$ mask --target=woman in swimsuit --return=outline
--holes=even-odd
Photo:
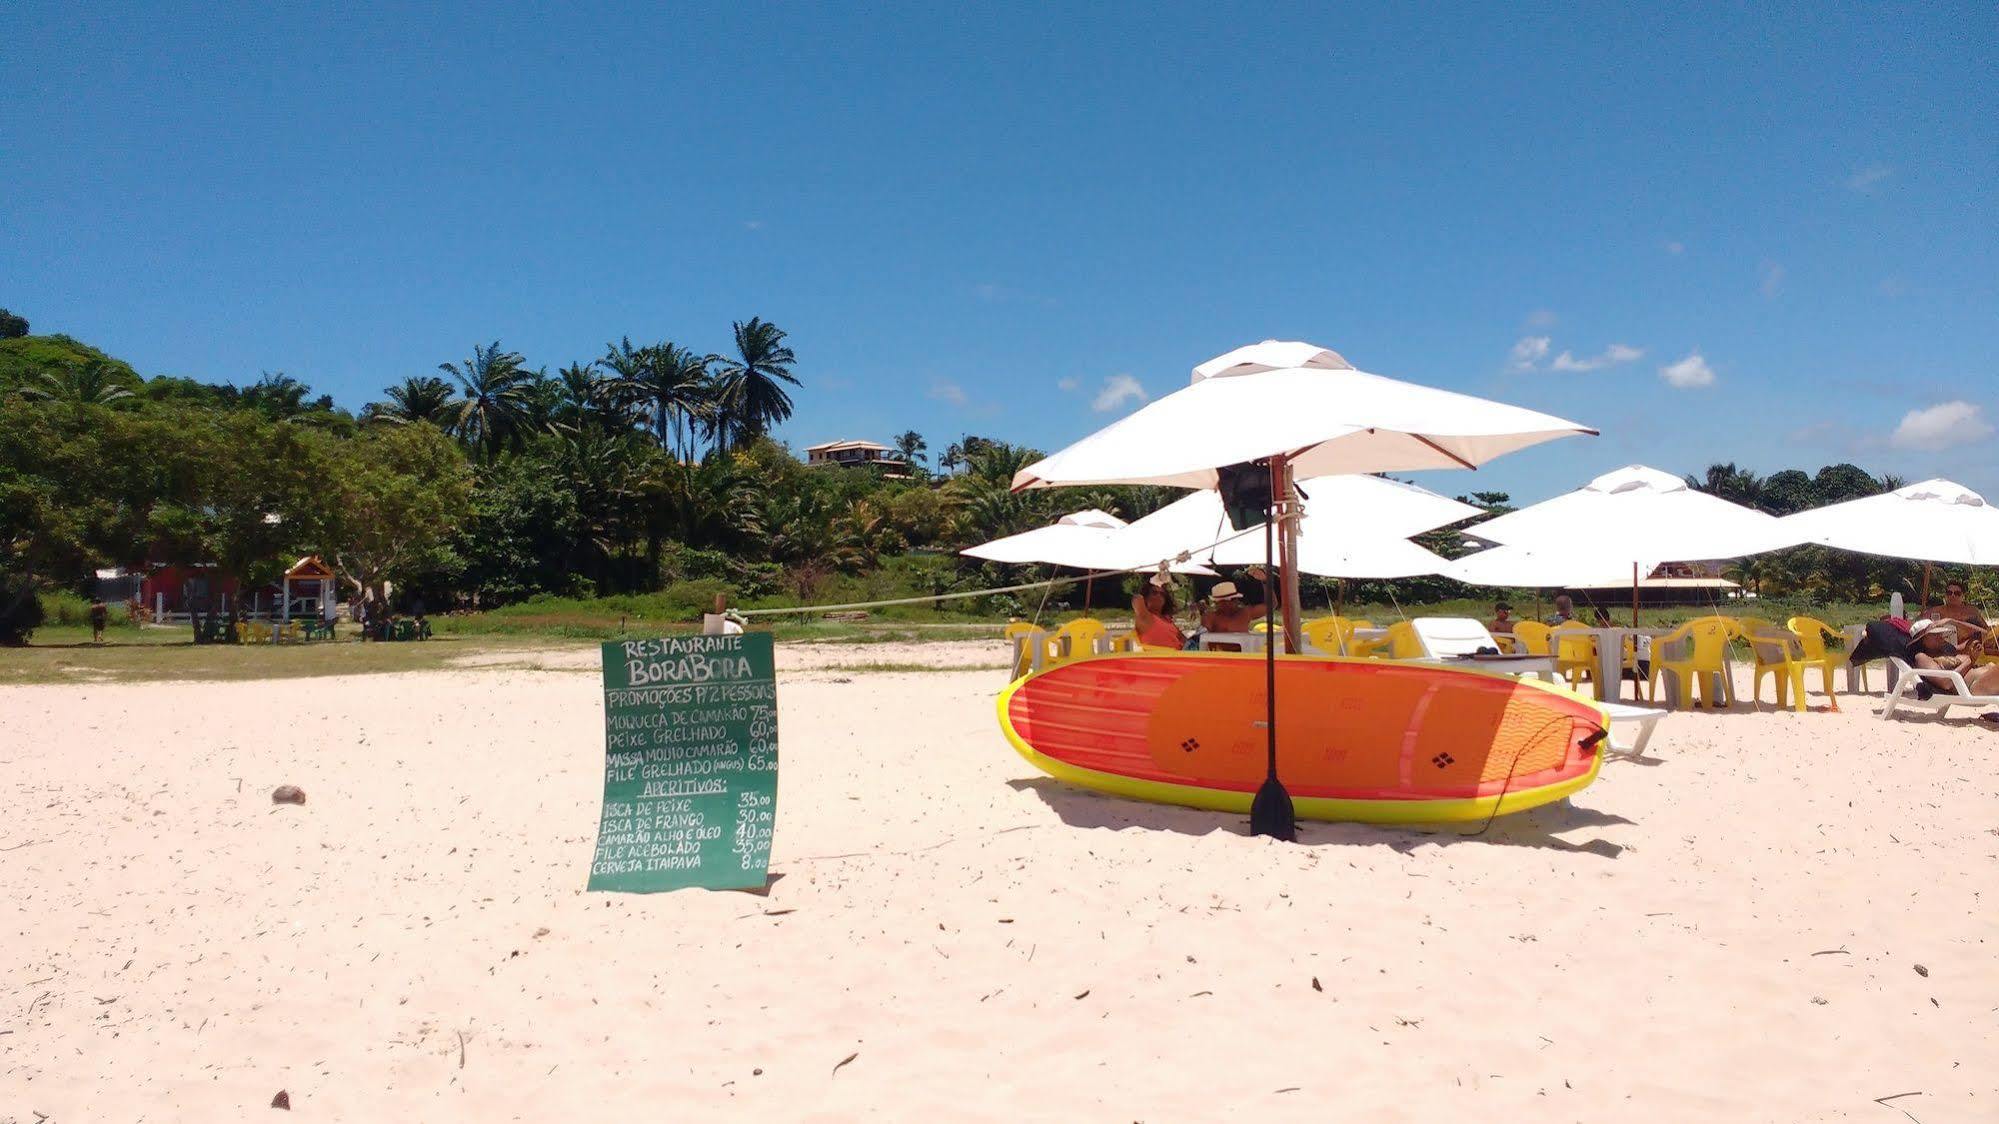
[[[1185,637],[1173,622],[1174,606],[1170,590],[1161,585],[1148,583],[1141,592],[1133,597],[1134,631],[1143,647],[1180,650],[1185,642]]]

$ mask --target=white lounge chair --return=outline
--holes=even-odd
[[[1999,709],[1999,695],[1973,695],[1961,675],[1953,671],[1915,668],[1900,658],[1890,657],[1888,661],[1892,680],[1881,715],[1884,720],[1892,716],[1898,709],[1930,710],[1940,718],[1945,716],[1951,707],[1958,706]],[[1936,690],[1928,700],[1917,696],[1917,686],[1927,680]]]
[[[1481,648],[1495,652],[1500,650],[1496,640],[1482,623],[1470,618],[1423,617],[1411,619],[1410,623],[1419,642],[1428,658],[1439,659],[1475,654]]]
[[[1617,752],[1635,757],[1642,757],[1657,724],[1666,711],[1613,702],[1605,702],[1600,704],[1611,719],[1610,747]]]

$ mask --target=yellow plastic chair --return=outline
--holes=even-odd
[[[1823,692],[1827,697],[1830,709],[1835,711],[1839,709],[1834,689],[1834,671],[1846,662],[1846,652],[1829,650],[1826,644],[1827,638],[1843,639],[1843,634],[1820,620],[1803,616],[1789,618],[1786,623],[1789,631],[1798,638],[1801,650],[1801,662],[1805,668],[1816,667],[1821,671]]]
[[[1577,621],[1568,621],[1551,629],[1550,634],[1557,674],[1566,677],[1572,690],[1580,689],[1582,681],[1594,679],[1597,659],[1595,638],[1587,633],[1587,626]]]
[[[1352,654],[1354,623],[1336,616],[1308,620],[1302,627],[1307,642],[1328,655]]]
[[[1419,659],[1425,656],[1424,647],[1412,624],[1406,620],[1390,624],[1385,635],[1381,640],[1373,642],[1363,654],[1370,656],[1381,657],[1398,660]]]
[[[1551,636],[1553,629],[1544,623],[1535,621],[1521,621],[1516,623],[1512,634],[1522,654],[1541,656],[1551,656]]]
[[[1003,638],[1009,642],[1012,653],[1011,679],[1021,679],[1034,669],[1034,655],[1036,643],[1041,645],[1044,661],[1049,633],[1026,621],[1013,621],[1003,628]],[[1038,633],[1040,639],[1034,639]]]
[[[1108,648],[1108,631],[1102,622],[1091,618],[1080,618],[1068,622],[1059,627],[1055,634],[1056,642],[1066,647],[1065,660],[1071,660],[1099,654],[1099,647]]]
[[[1773,676],[1775,704],[1779,709],[1790,704],[1789,694],[1795,691],[1795,708],[1799,713],[1806,710],[1802,643],[1792,632],[1756,618],[1746,618],[1742,638],[1749,647],[1753,658],[1752,702],[1760,707],[1760,686],[1765,675]]]
[[[1706,706],[1718,708],[1725,706],[1728,695],[1726,650],[1734,629],[1722,617],[1707,617],[1688,622],[1653,642],[1648,687],[1653,700],[1658,698],[1658,679],[1663,672],[1675,673],[1681,685],[1681,705],[1701,705],[1693,702],[1697,688]],[[1710,686],[1703,676],[1713,676],[1721,681],[1717,697],[1710,697]],[[1675,646],[1685,646],[1685,654],[1676,657],[1666,654]]]

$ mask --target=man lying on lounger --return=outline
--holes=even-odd
[[[1974,655],[1959,654],[1956,644],[1958,625],[1949,621],[1919,620],[1911,628],[1910,662],[1915,668],[1958,672],[1973,696],[1999,695],[1999,663],[1976,667]],[[1951,690],[1946,685],[1925,680],[1932,693]],[[1919,696],[1926,698],[1930,695],[1919,691]]]

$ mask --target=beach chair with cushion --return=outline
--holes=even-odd
[[[1827,697],[1830,709],[1839,710],[1834,685],[1834,670],[1846,663],[1846,651],[1828,649],[1827,638],[1844,640],[1843,634],[1818,619],[1800,616],[1787,619],[1786,624],[1790,632],[1798,639],[1800,647],[1800,661],[1806,669],[1814,667],[1820,669],[1823,692]]]
[[[1708,707],[1725,707],[1729,700],[1727,648],[1734,628],[1721,617],[1706,617],[1690,621],[1652,643],[1649,689],[1653,698],[1658,699],[1658,681],[1662,674],[1673,676],[1679,687],[1679,701],[1682,706],[1700,705],[1694,702],[1696,686]]]
[[[1891,684],[1881,715],[1884,720],[1892,716],[1898,709],[1930,711],[1942,719],[1951,707],[1971,707],[1981,709],[1999,709],[1999,695],[1974,696],[1959,672],[1917,668],[1898,657],[1889,657]],[[1927,699],[1921,697],[1920,687],[1926,683],[1933,691]]]

